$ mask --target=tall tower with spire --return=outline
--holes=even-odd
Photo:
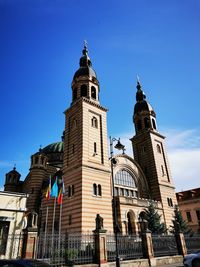
[[[108,230],[112,230],[112,212],[111,197],[110,170],[108,156],[107,133],[107,120],[106,116],[107,110],[100,104],[99,95],[100,89],[98,80],[89,57],[86,43],[85,43],[79,63],[80,67],[75,73],[72,82],[72,101],[70,107],[65,111],[66,121],[65,127],[64,150],[63,175],[66,191],[63,202],[62,230],[73,231],[81,231],[82,232],[95,229],[95,219],[97,214],[103,217],[105,222],[104,227]]]
[[[140,82],[138,78],[137,84],[136,103],[134,108],[133,121],[135,128],[136,135],[131,139],[134,153],[134,158],[140,165],[147,179],[150,189],[151,196],[153,200],[161,201],[163,209],[163,218],[166,225],[168,227],[172,225],[173,213],[173,206],[178,203],[176,202],[175,187],[174,187],[171,175],[166,151],[164,141],[165,137],[158,132],[156,120],[156,114],[152,107],[147,101]]]

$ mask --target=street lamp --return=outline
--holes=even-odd
[[[119,229],[117,217],[117,205],[115,195],[114,179],[113,170],[113,165],[116,164],[116,161],[114,157],[113,156],[113,142],[117,142],[117,144],[115,146],[116,149],[124,151],[123,152],[124,155],[125,147],[125,146],[121,144],[120,139],[112,138],[110,135],[110,152],[111,168],[112,186],[113,200],[112,198],[113,203],[113,207],[114,223],[115,243],[116,241],[116,267],[120,267],[120,260],[118,248],[118,231]]]

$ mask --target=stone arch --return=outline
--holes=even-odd
[[[131,235],[132,234],[136,234],[136,218],[135,213],[131,210],[129,210],[126,215],[127,219],[126,217],[127,221],[127,234]]]

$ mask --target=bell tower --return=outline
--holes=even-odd
[[[156,114],[152,107],[147,101],[140,82],[138,78],[137,84],[136,103],[134,108],[133,121],[135,128],[136,135],[131,139],[134,153],[134,158],[140,165],[148,181],[151,193],[151,198],[154,200],[161,201],[163,208],[163,218],[168,229],[172,222],[174,211],[173,206],[177,204],[175,192],[175,189],[171,175],[166,151],[164,141],[165,137],[158,132],[156,120]]]
[[[81,232],[95,230],[95,219],[97,214],[104,218],[104,227],[108,230],[112,230],[112,215],[111,196],[110,169],[108,157],[107,130],[107,119],[106,117],[107,109],[100,105],[99,94],[100,89],[98,80],[89,57],[86,43],[85,43],[79,63],[80,67],[75,73],[72,82],[72,101],[70,106],[65,112],[66,119],[64,145],[64,160],[63,173],[66,192],[64,196],[63,209],[62,230]]]

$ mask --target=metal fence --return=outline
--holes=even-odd
[[[186,245],[187,249],[187,253],[189,253],[187,254],[195,252],[200,251],[200,235],[198,234],[192,236],[190,235],[184,235]]]
[[[5,235],[7,236],[2,236],[0,239],[0,257],[6,258],[9,259],[14,259],[20,257],[21,257],[22,253],[23,240],[23,236],[21,235]]]
[[[175,237],[174,235],[158,235],[152,234],[152,238],[154,254],[155,257],[165,256],[174,255],[178,255],[177,246],[176,242]]]
[[[37,259],[41,259],[50,263],[53,265],[58,266],[78,264],[87,264],[93,262],[94,254],[94,234],[73,234],[63,235],[59,236],[58,234],[54,234],[53,238],[50,234],[48,235],[40,235],[37,246],[37,256],[36,254]]]
[[[142,242],[140,237],[138,236],[140,235],[118,235],[118,248],[119,256],[121,260],[126,260],[142,258],[143,257],[142,246]],[[107,235],[107,251],[108,261],[115,261],[116,255],[116,248],[115,235]]]

